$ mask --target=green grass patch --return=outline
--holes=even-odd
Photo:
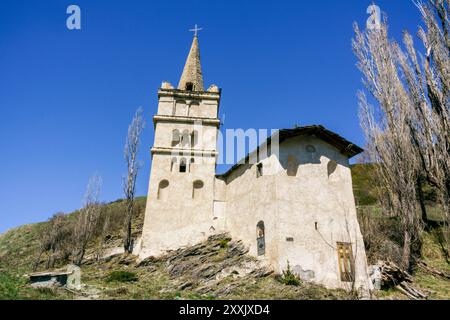
[[[134,282],[138,281],[138,277],[135,272],[121,271],[112,271],[108,276],[106,280],[108,282]]]
[[[19,299],[20,295],[20,285],[22,285],[20,279],[10,274],[5,272],[1,272],[0,275],[0,300],[14,300]]]
[[[281,276],[280,277],[280,282],[286,285],[295,286],[301,285],[300,284],[300,280],[297,275],[294,274],[291,269],[290,266],[289,261],[287,264],[287,269],[283,271]]]
[[[219,243],[220,247],[221,248],[228,248],[228,244],[230,240],[228,239],[222,239],[222,241],[221,239]]]

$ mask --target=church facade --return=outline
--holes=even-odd
[[[158,92],[158,109],[153,119],[155,131],[150,178],[143,231],[139,253],[140,259],[161,255],[168,251],[196,244],[214,234],[227,232],[235,239],[242,240],[253,256],[277,272],[285,270],[288,264],[301,279],[322,284],[329,288],[358,289],[367,290],[373,288],[369,279],[364,245],[357,218],[348,159],[363,151],[359,147],[321,126],[311,126],[280,130],[265,141],[254,151],[224,174],[216,174],[217,140],[220,123],[218,116],[221,91],[215,84],[204,90],[198,39],[195,35],[178,87],[174,88],[170,83],[164,81]]]

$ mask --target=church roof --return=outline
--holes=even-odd
[[[200,53],[198,41],[198,37],[199,36],[195,35],[184,67],[183,72],[178,85],[178,89],[182,90],[197,91],[204,91],[203,79],[200,60]],[[191,84],[193,87],[189,88],[188,84]]]
[[[350,158],[362,153],[364,150],[341,136],[331,131],[320,125],[312,125],[310,126],[297,127],[292,129],[281,129],[275,134],[279,134],[279,141],[280,145],[284,141],[293,137],[300,136],[314,136],[326,142],[335,147],[343,154]],[[226,172],[217,176],[226,177],[241,165],[247,163],[251,154],[258,150],[263,145],[270,146],[273,135],[272,135],[254,151],[246,155],[245,158],[237,163]]]

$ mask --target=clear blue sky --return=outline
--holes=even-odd
[[[205,29],[200,32],[200,45],[205,86],[215,83],[222,88],[221,116],[226,113],[225,128],[288,128],[298,124],[321,124],[360,145],[364,145],[364,139],[358,124],[356,91],[361,87],[361,77],[351,50],[352,26],[353,20],[363,25],[367,19],[366,8],[373,0],[307,1],[230,1],[70,0],[1,0],[0,8],[0,232],[17,225],[45,220],[57,211],[69,212],[79,207],[89,177],[97,171],[103,178],[102,201],[110,201],[122,197],[122,176],[126,170],[122,152],[128,125],[136,109],[142,105],[148,124],[143,137],[140,158],[144,164],[137,183],[138,195],[146,195],[150,168],[150,148],[153,142],[153,127],[151,118],[157,107],[157,90],[163,79],[177,85],[193,36],[188,30],[196,23]],[[421,19],[411,0],[385,0],[376,2],[389,16],[392,36],[398,38],[404,28],[415,32]],[[82,12],[82,31],[69,31],[66,27],[66,8],[71,4],[80,5]]]

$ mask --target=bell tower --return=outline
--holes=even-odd
[[[203,240],[212,232],[213,216],[214,185],[217,153],[216,142],[220,122],[218,115],[221,91],[216,85],[211,85],[206,91],[204,88],[197,31],[201,30],[195,26],[193,40],[177,89],[168,82],[163,82],[158,92],[158,107],[153,119],[155,131],[154,143],[151,149],[152,161],[146,209],[141,243],[140,258],[156,255],[184,246],[191,245]]]

